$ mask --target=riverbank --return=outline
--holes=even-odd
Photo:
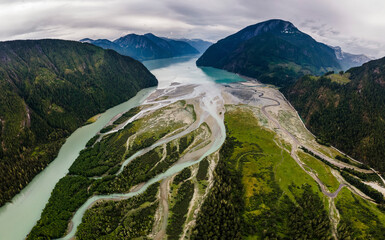
[[[149,94],[156,89],[150,88],[141,91],[133,98],[126,102],[118,105],[101,114],[98,120],[91,124],[82,127],[76,130],[66,141],[60,150],[57,158],[47,166],[47,168],[39,174],[17,195],[13,198],[11,203],[8,203],[0,209],[0,239],[24,239],[40,217],[41,212],[47,203],[52,191],[59,179],[63,177],[67,173],[69,168],[75,160],[80,152],[85,146],[89,139],[93,137],[103,126],[109,122],[111,118],[121,112],[126,111],[142,103]]]

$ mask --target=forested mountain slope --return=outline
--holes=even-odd
[[[33,177],[43,169],[54,159],[67,136],[92,116],[126,100],[134,96],[140,89],[156,85],[158,80],[140,63],[129,57],[122,56],[113,51],[100,48],[92,45],[69,41],[57,40],[20,41],[0,42],[0,179],[0,206],[10,199],[31,181]]]
[[[143,35],[131,34],[121,37],[113,41],[110,41],[106,39],[102,39],[94,40],[88,38],[80,40],[82,42],[87,42],[105,49],[112,49],[123,55],[132,57],[138,60],[149,60],[175,57],[192,54],[197,54],[200,52],[185,41],[179,40],[175,40],[162,37],[158,37],[151,33],[148,33]]]
[[[321,74],[331,70],[337,70],[341,68],[333,49],[326,45],[318,42],[308,35],[297,29],[292,23],[281,20],[270,20],[255,25],[249,26],[236,33],[221,40],[209,47],[203,55],[197,61],[197,66],[206,66],[224,69],[229,71],[256,78],[260,81],[266,83],[270,83],[279,86],[287,86],[294,82],[297,78],[306,74]]]
[[[344,74],[336,74],[320,77],[306,76],[297,81],[296,84],[284,90],[286,95],[289,100],[298,111],[308,127],[312,132],[344,151],[381,171],[385,171],[385,153],[383,150],[385,147],[385,58],[372,61],[365,64],[361,67],[352,68]]]

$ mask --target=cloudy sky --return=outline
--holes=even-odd
[[[356,53],[364,53],[373,57],[385,57],[385,1],[381,0],[234,0],[0,0],[0,41],[20,39],[58,38],[76,40],[87,37],[94,38],[106,38],[112,40],[129,33],[135,32],[140,34],[150,32],[158,35],[177,38],[181,37],[206,39],[214,42],[241,29],[246,26],[270,19],[277,18],[290,21],[302,31],[309,34],[317,40],[334,46],[339,45],[347,52]]]

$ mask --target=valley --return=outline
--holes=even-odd
[[[381,10],[385,8],[385,1],[304,1],[288,0],[266,1],[230,0],[158,1],[152,0],[130,1],[33,0],[0,1],[0,201],[0,240],[266,240],[385,240],[385,16]]]
[[[108,115],[103,114],[95,123],[85,126],[93,129],[82,142],[80,154],[73,154],[62,175],[46,181],[56,182],[64,176],[55,186],[49,199],[49,194],[39,200],[41,206],[48,202],[38,220],[41,209],[34,210],[36,216],[24,219],[26,227],[21,231],[29,239],[74,239],[119,239],[123,238],[176,239],[202,239],[217,238],[236,239],[295,238],[304,236],[319,239],[370,238],[378,239],[385,226],[385,213],[382,205],[384,200],[374,188],[384,192],[385,184],[380,176],[376,173],[330,146],[323,145],[309,132],[296,111],[277,88],[221,70],[195,67],[196,58],[179,58],[149,61],[144,63],[159,81],[158,89],[148,89],[135,104],[127,105]],[[0,211],[1,233],[15,225],[6,221],[7,216],[17,215],[18,208],[9,203]],[[33,200],[22,193],[21,204],[25,206],[22,211],[29,212],[33,207],[28,202]],[[23,234],[4,236],[0,238],[23,239]],[[367,219],[376,219],[374,224]],[[50,171],[48,167],[41,175]],[[59,159],[52,162],[68,161]]]
[[[135,96],[141,89],[156,86],[157,80],[141,63],[129,57],[122,56],[111,50],[104,50],[95,46],[72,41],[46,39],[44,40],[27,40],[0,42],[0,92],[0,156],[0,207],[8,202],[27,185],[40,172],[51,162],[56,158],[61,147],[69,135],[86,123],[89,118]]]

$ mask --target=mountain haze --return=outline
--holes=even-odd
[[[132,57],[140,61],[147,60],[176,57],[192,54],[197,54],[200,52],[188,43],[184,41],[170,39],[162,37],[158,37],[151,33],[148,33],[143,35],[131,34],[124,36],[113,41],[110,41],[106,39],[102,39],[94,40],[88,38],[80,40],[81,42],[85,42],[93,44],[101,47],[107,49],[112,49],[123,55]]]
[[[345,71],[353,67],[357,67],[371,60],[370,58],[363,54],[353,54],[342,51],[341,47],[337,47],[339,46],[335,47],[332,47],[334,50],[337,58],[343,70]]]
[[[208,48],[209,47],[214,43],[207,41],[206,41],[199,39],[187,39],[183,38],[181,39],[175,39],[175,40],[187,42],[189,44],[199,51],[200,53],[204,53]]]
[[[111,49],[116,51],[119,47],[114,43],[107,39],[100,39],[94,40],[87,38],[80,40],[82,42],[89,43],[100,47],[104,49]]]

